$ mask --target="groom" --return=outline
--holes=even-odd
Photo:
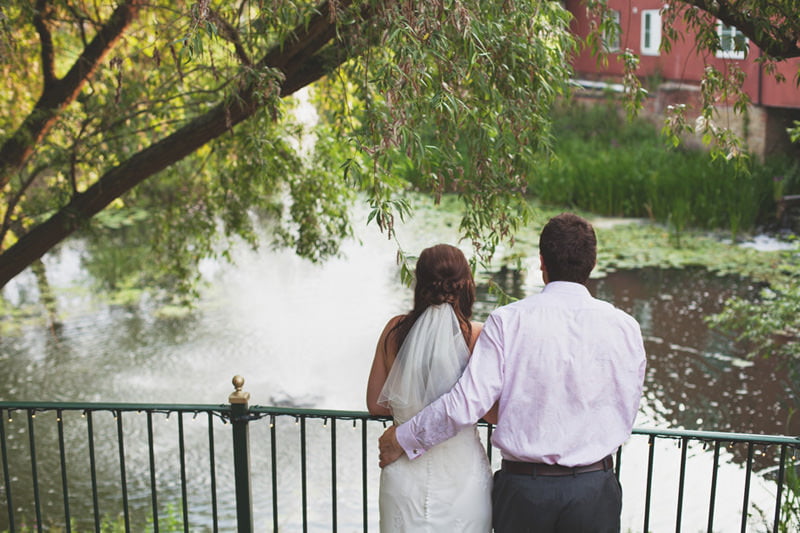
[[[492,494],[494,531],[499,533],[534,532],[616,532],[620,531],[621,489],[613,471],[612,454],[629,438],[639,405],[645,370],[645,354],[639,325],[633,318],[609,304],[592,297],[585,285],[596,262],[596,237],[592,226],[581,217],[567,213],[551,218],[542,231],[539,244],[541,268],[546,286],[540,293],[495,310],[487,320],[464,374],[453,388],[406,423],[388,428],[379,441],[381,468],[393,462],[405,452],[411,460],[475,422],[499,401],[498,422],[491,441],[502,453],[502,467],[495,475]]]

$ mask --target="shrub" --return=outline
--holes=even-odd
[[[784,157],[773,157],[762,163],[751,157],[743,161],[713,160],[705,151],[670,147],[652,124],[643,119],[628,121],[610,103],[592,106],[573,105],[555,110],[555,154],[544,162],[529,183],[529,191],[544,204],[570,207],[609,216],[645,217],[667,224],[677,235],[688,227],[729,230],[734,236],[774,220],[776,198],[791,191],[800,191],[800,172],[797,164]]]

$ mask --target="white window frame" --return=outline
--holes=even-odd
[[[661,20],[660,9],[641,10],[641,35],[640,52],[642,55],[655,56],[660,55],[661,31]]]
[[[722,21],[717,20],[717,33],[719,37],[721,49],[716,51],[716,57],[726,59],[744,60],[746,56],[746,50],[749,45],[749,40],[734,26],[725,25]],[[740,51],[735,49],[736,45],[736,38],[741,35],[745,45],[745,50]],[[730,47],[724,47],[727,43]]]
[[[603,43],[607,52],[617,52],[621,50],[621,12],[618,10],[609,10],[610,18],[615,22],[619,29],[613,41],[609,40],[609,36],[604,33],[603,36]]]

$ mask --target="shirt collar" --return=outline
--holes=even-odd
[[[588,289],[585,285],[576,282],[560,281],[552,281],[545,285],[542,291],[544,293],[558,294],[577,297],[592,297]]]

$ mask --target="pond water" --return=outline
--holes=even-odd
[[[790,409],[796,408],[799,388],[778,361],[766,359],[748,360],[745,348],[706,326],[703,318],[721,310],[725,300],[732,295],[753,296],[758,288],[735,276],[716,276],[698,268],[660,270],[651,268],[611,273],[605,278],[593,281],[594,293],[632,314],[641,323],[648,360],[647,376],[642,409],[644,415],[638,422],[647,426],[750,433],[783,434],[799,434],[800,420],[789,418]]]
[[[313,407],[342,410],[363,410],[365,385],[377,337],[387,319],[410,308],[411,291],[400,283],[395,259],[396,245],[370,228],[359,233],[360,242],[346,242],[342,257],[315,266],[286,251],[239,249],[234,266],[209,263],[203,267],[209,285],[203,290],[196,311],[180,316],[163,315],[146,302],[134,307],[110,306],[91,295],[79,266],[80,242],[72,242],[46,264],[57,293],[62,324],[55,332],[40,323],[17,328],[0,339],[0,400],[27,400],[217,404],[227,402],[232,375],[243,374],[252,404]],[[739,278],[713,276],[699,269],[679,270],[644,269],[611,273],[590,283],[590,291],[634,315],[642,325],[648,356],[647,384],[636,426],[779,434],[800,434],[800,419],[789,416],[800,391],[773,359],[747,360],[744,348],[706,327],[702,318],[719,310],[724,299],[733,294],[754,295],[758,288]],[[495,273],[494,280],[517,298],[538,291],[542,285],[535,258],[523,260],[524,271],[512,270]],[[417,223],[401,229],[400,240],[411,254],[435,242],[455,242],[453,225],[443,224],[432,239],[428,225]],[[36,299],[34,278],[26,273],[3,291],[7,301],[22,302]],[[496,304],[496,298],[481,284],[475,318],[481,321]],[[5,528],[0,511],[0,530]]]

